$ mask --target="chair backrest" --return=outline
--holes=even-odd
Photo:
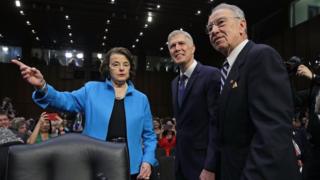
[[[102,141],[78,134],[69,134],[53,138],[40,144],[28,145],[16,145],[9,148],[8,166],[7,173],[7,180],[116,180],[126,180],[130,179],[129,168],[128,152],[125,144],[118,144]]]

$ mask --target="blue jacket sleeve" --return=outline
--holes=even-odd
[[[52,86],[48,85],[48,90],[46,94],[42,96],[37,95],[38,91],[34,91],[32,97],[34,102],[42,108],[45,109],[50,107],[59,110],[67,111],[72,112],[79,112],[83,110],[85,102],[86,91],[86,87],[85,86],[77,90],[70,92],[60,92],[56,90],[55,90]]]

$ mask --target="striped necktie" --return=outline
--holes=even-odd
[[[221,71],[221,84],[220,93],[221,93],[225,83],[227,77],[228,67],[229,69],[229,64],[227,60],[223,63],[223,65],[220,71]]]

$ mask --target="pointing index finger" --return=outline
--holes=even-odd
[[[16,60],[17,59],[13,59],[12,61],[11,59],[11,62],[17,65],[21,68],[21,67],[26,66],[25,64],[20,61]]]

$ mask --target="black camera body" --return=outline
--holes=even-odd
[[[295,75],[297,71],[298,66],[302,64],[303,64],[301,59],[300,58],[296,56],[292,56],[288,61],[285,61],[285,64],[288,72],[290,76]]]

